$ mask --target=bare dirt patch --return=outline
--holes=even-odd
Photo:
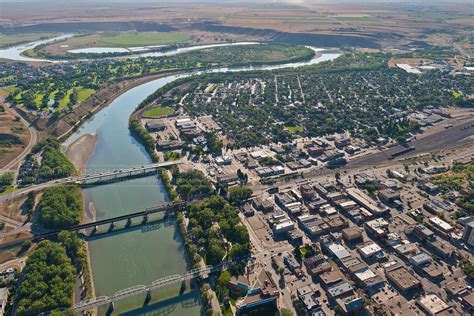
[[[0,111],[0,168],[6,165],[16,157],[25,149],[29,142],[31,137],[27,127],[9,110],[5,104],[2,104],[4,111]]]

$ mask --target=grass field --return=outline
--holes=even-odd
[[[58,43],[52,43],[42,48],[41,51],[55,55],[61,55],[66,54],[69,50],[93,47],[107,47],[120,48],[164,45],[185,42],[191,39],[189,35],[179,32],[113,32],[108,32],[106,33],[97,33],[85,34],[67,39]]]
[[[91,95],[96,92],[95,90],[91,89],[87,89],[81,87],[77,88],[76,87],[77,95],[77,104],[81,104],[84,101]],[[61,108],[65,107],[70,101],[70,97],[73,92],[73,89],[69,89],[63,99],[59,100],[58,106]]]
[[[452,94],[454,98],[459,98],[463,96],[463,95],[462,93],[458,91],[452,90]]]
[[[174,108],[172,107],[155,107],[145,111],[144,116],[147,117],[160,117],[172,114],[174,110]]]
[[[101,46],[106,47],[129,47],[140,46],[159,45],[175,43],[184,42],[190,39],[190,38],[187,34],[175,32],[129,32],[127,33],[122,33],[115,35],[110,35],[102,37],[101,42]]]
[[[33,33],[29,34],[14,34],[8,35],[4,34],[0,34],[0,47],[6,46],[9,45],[13,45],[17,43],[27,42],[31,41],[35,41],[44,38],[49,38],[55,36],[59,34],[53,33]]]
[[[301,126],[285,126],[286,129],[291,133],[300,133],[304,131],[303,127]]]
[[[5,98],[17,88],[13,85],[9,85],[11,86],[5,86],[0,88],[0,96],[4,98]]]

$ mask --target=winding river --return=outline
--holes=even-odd
[[[174,274],[183,274],[187,269],[184,251],[179,233],[173,222],[157,223],[122,230],[100,237],[90,238],[88,242],[92,272],[96,296],[111,295],[117,291],[134,285],[149,284],[156,279]],[[84,124],[78,131],[66,140],[65,145],[69,144],[86,134],[96,134],[99,138],[96,147],[87,164],[87,171],[102,169],[116,169],[126,166],[146,164],[152,161],[142,146],[131,135],[128,129],[128,119],[140,102],[157,89],[179,78],[202,73],[194,72],[189,74],[167,76],[133,88],[118,97]],[[83,189],[85,206],[88,213],[95,215],[98,220],[143,209],[167,201],[168,197],[161,180],[155,176]],[[117,302],[114,313],[126,315],[156,314],[177,315],[199,315],[201,311],[198,291],[188,289],[180,294],[181,285],[177,284],[152,293],[152,300],[144,307],[144,297],[137,297]],[[322,54],[309,61],[275,66],[251,67],[229,69],[225,68],[211,70],[207,72],[228,72],[245,71],[258,69],[269,70],[290,67],[298,67],[336,59],[340,54],[326,52],[321,49],[311,48]],[[104,315],[106,308],[102,308],[99,312]]]

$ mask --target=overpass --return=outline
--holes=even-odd
[[[8,194],[0,195],[0,203],[26,194],[33,191],[37,191],[60,185],[73,183],[81,185],[95,185],[112,182],[121,179],[129,178],[144,177],[156,172],[158,169],[175,165],[182,164],[185,159],[179,159],[179,160],[157,163],[139,166],[135,166],[112,170],[98,171],[93,173],[54,180],[43,183],[30,186],[14,191]]]

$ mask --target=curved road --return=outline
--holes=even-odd
[[[14,166],[20,162],[30,151],[37,141],[37,133],[35,129],[13,108],[8,103],[4,102],[4,99],[0,99],[0,103],[6,105],[5,109],[10,112],[17,117],[19,117],[21,121],[28,129],[30,133],[30,140],[28,144],[25,148],[20,155],[19,155],[0,170],[0,174],[1,173],[8,171]],[[19,164],[15,169],[15,179],[19,168]]]

